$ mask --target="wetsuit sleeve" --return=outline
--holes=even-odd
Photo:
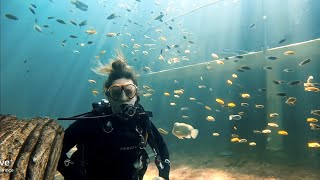
[[[90,127],[87,127],[91,125],[85,120],[77,120],[66,129],[65,132],[63,141],[63,145],[62,149],[61,154],[58,165],[58,170],[62,175],[66,175],[68,172],[68,167],[64,165],[64,162],[67,158],[68,160],[67,154],[70,150],[73,147],[77,144],[81,143],[84,139],[84,136],[88,133],[86,133]]]
[[[169,180],[170,165],[168,148],[167,147],[166,143],[165,143],[163,138],[153,123],[150,120],[151,124],[151,130],[155,140],[155,143],[157,147],[161,158],[161,162],[163,166],[163,169],[159,168],[159,176],[167,180]]]

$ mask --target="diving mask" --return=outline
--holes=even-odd
[[[128,98],[131,99],[135,96],[137,95],[137,91],[138,87],[133,84],[115,84],[108,88],[108,92],[110,96],[113,100],[118,101],[120,98],[122,94],[122,90]]]

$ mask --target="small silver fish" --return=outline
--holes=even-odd
[[[229,120],[240,120],[242,117],[239,115],[229,115]]]

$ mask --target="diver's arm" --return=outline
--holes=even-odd
[[[169,158],[169,154],[167,146],[163,139],[163,138],[153,123],[150,120],[152,134],[153,134],[157,148],[158,148],[159,154],[161,158],[161,162],[163,166],[163,169],[160,168],[159,171],[159,176],[164,178],[167,180],[169,180],[170,164]]]
[[[66,175],[64,174],[68,173],[68,167],[64,165],[66,159],[68,159],[67,154],[70,150],[73,147],[77,144],[79,144],[83,138],[83,136],[88,128],[89,122],[88,124],[88,120],[77,120],[66,129],[65,132],[63,141],[63,145],[61,153],[61,156],[59,160],[58,166],[58,170],[62,175]]]

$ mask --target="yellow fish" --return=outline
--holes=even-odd
[[[320,144],[315,142],[310,142],[309,144],[308,142],[308,147],[315,148],[320,148]]]
[[[211,116],[207,116],[206,120],[210,121],[214,121],[215,119],[215,118]]]
[[[293,106],[294,106],[297,100],[295,97],[290,97],[286,100],[286,104]]]
[[[314,118],[307,118],[307,122],[315,123],[318,122],[318,119]]]
[[[288,135],[288,132],[287,132],[283,130],[279,130],[278,133],[278,134],[283,135]]]
[[[148,97],[152,95],[151,93],[147,93],[143,94],[144,97]]]
[[[211,110],[211,108],[209,106],[205,106],[205,109],[209,110],[210,112]]]
[[[175,95],[176,94],[181,94],[179,95],[183,94],[184,90],[182,89],[178,90],[174,90]]]
[[[220,65],[223,65],[224,63],[224,62],[220,60],[216,60],[216,63]]]
[[[215,136],[219,136],[219,133],[214,133],[211,135]]]
[[[244,94],[241,94],[241,97],[246,99],[249,98],[250,98],[250,94],[246,93],[242,93]]]
[[[95,95],[95,96],[99,94],[99,92],[95,90],[92,91],[93,95]]]
[[[285,50],[284,55],[293,55],[295,52],[291,50],[287,51],[286,52]]]
[[[235,103],[228,103],[228,106],[231,107],[235,107],[236,106]]]
[[[170,96],[170,93],[166,92],[163,94],[166,96]]]
[[[268,123],[268,126],[273,127],[277,127],[279,126],[275,123]]]
[[[271,133],[271,130],[267,129],[263,130],[262,131],[263,134],[267,134]]]
[[[230,86],[231,85],[233,84],[231,80],[227,80],[227,82]]]
[[[236,138],[232,138],[231,141],[232,142],[239,142],[241,140],[239,138],[235,137]]]
[[[233,79],[234,78],[238,78],[237,74],[232,74]]]
[[[93,28],[89,28],[91,29],[86,30],[86,32],[88,35],[92,35],[97,33],[97,31]]]
[[[309,87],[305,87],[305,91],[312,92],[320,92],[320,89],[316,87],[311,87],[313,86]]]
[[[218,103],[221,105],[224,105],[224,101],[221,99],[217,98],[216,101]]]

